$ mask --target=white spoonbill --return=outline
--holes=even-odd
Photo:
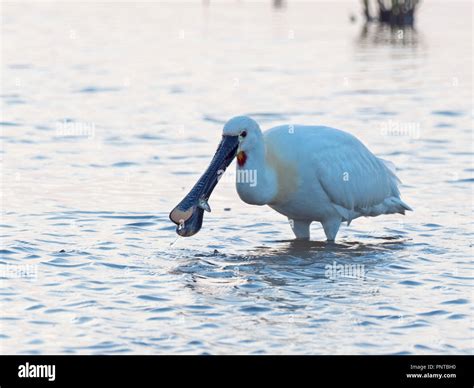
[[[349,224],[352,220],[362,216],[374,217],[382,214],[403,213],[411,208],[401,200],[398,188],[399,181],[390,162],[385,161],[375,156],[353,135],[340,130],[323,126],[283,125],[262,132],[256,121],[246,116],[237,116],[225,123],[221,142],[208,168],[189,193],[170,213],[170,219],[177,225],[177,233],[182,236],[192,236],[201,229],[204,210],[210,211],[208,200],[221,175],[236,156],[237,160],[237,193],[244,202],[254,205],[266,205],[288,217],[292,229],[297,239],[310,239],[310,223],[317,221],[321,223],[328,241],[334,241],[342,221]],[[242,179],[251,176],[256,179]]]

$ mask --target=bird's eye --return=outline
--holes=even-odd
[[[242,136],[240,137],[246,137],[247,135],[247,131],[243,130],[245,131],[242,131],[240,135]]]

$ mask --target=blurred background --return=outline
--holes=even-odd
[[[1,109],[2,241],[0,264],[0,350],[4,353],[161,353],[472,353],[472,179],[472,2],[466,1],[381,2],[367,1],[212,1],[204,2],[25,2],[1,4]],[[416,210],[408,215],[356,220],[339,231],[340,244],[330,249],[317,241],[304,246],[285,241],[293,237],[285,218],[269,209],[242,204],[235,191],[232,166],[215,191],[201,231],[195,238],[178,240],[167,213],[177,204],[207,165],[217,145],[224,121],[241,114],[251,115],[263,129],[282,124],[317,124],[337,127],[358,136],[376,155],[397,164],[403,199]],[[365,275],[357,279],[327,276],[327,266],[361,264]],[[314,240],[323,240],[321,226],[313,225]]]

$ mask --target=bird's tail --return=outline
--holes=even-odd
[[[413,210],[410,206],[405,203],[398,197],[391,197],[389,198],[388,198],[384,201],[386,205],[386,213],[384,214],[390,214],[394,213],[405,214],[405,211],[413,211]]]
[[[400,193],[398,187],[401,183],[400,179],[396,176],[396,169],[395,165],[391,162],[387,160],[379,158],[389,172],[392,179],[392,196],[386,199],[383,204],[385,208],[385,214],[398,213],[405,215],[405,211],[413,211],[413,209],[399,198]]]
[[[398,197],[398,201],[401,208],[402,208],[400,212],[401,214],[405,214],[405,210],[409,211],[413,211],[413,210],[410,206],[405,203],[399,198]]]
[[[372,217],[384,214],[390,214],[399,213],[404,215],[406,210],[410,211],[414,210],[402,201],[398,196],[393,196],[386,198],[382,203],[367,208],[359,209],[361,215],[368,216]]]

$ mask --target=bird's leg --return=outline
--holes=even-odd
[[[289,222],[292,229],[297,239],[305,240],[309,240],[310,236],[310,227],[311,221],[303,220],[294,220],[289,218]]]
[[[324,231],[328,241],[332,242],[334,241],[337,234],[342,221],[340,218],[331,218],[321,222],[324,229]]]

